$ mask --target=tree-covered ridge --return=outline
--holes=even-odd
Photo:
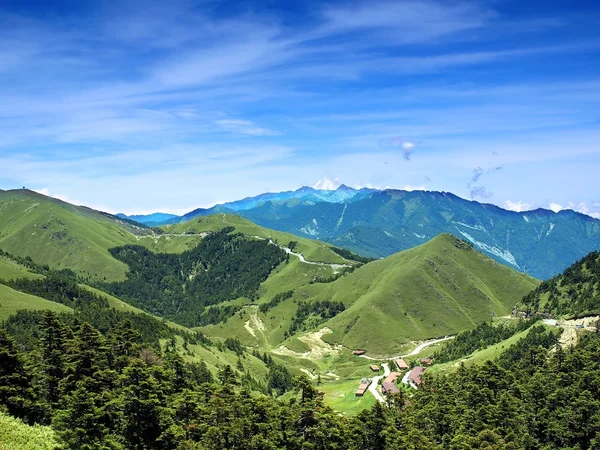
[[[324,300],[319,300],[312,302],[300,301],[295,315],[293,316],[290,328],[286,331],[285,336],[289,337],[300,331],[316,327],[322,323],[334,317],[345,310],[344,304],[338,301]]]
[[[538,311],[558,315],[576,315],[588,313],[600,313],[600,252],[596,251],[589,254],[571,266],[562,273],[544,282],[538,287],[523,298],[522,303],[529,311]]]
[[[447,343],[444,347],[434,354],[435,361],[441,363],[455,360],[466,356],[476,351],[481,350],[511,337],[515,334],[528,328],[534,324],[536,319],[527,320],[521,319],[514,324],[510,324],[501,323],[496,325],[490,322],[484,322],[473,329],[464,331],[458,334],[454,339]]]
[[[238,233],[232,234],[233,228],[224,228],[205,237],[197,247],[179,254],[153,253],[144,247],[132,245],[110,249],[112,255],[129,266],[126,282],[105,283],[104,287],[116,295],[145,310],[188,326],[207,324],[206,307],[241,297],[255,298],[257,290],[273,269],[287,258],[284,251],[264,240],[249,239]],[[216,316],[218,321],[222,320],[222,315],[217,311],[210,311],[208,317]]]
[[[359,262],[364,264],[375,260],[375,258],[371,258],[359,255],[348,250],[344,248],[332,246],[331,249],[336,253],[344,258],[348,260]]]
[[[542,326],[534,326],[518,344],[509,348],[499,360],[479,366],[461,367],[456,374],[434,377],[426,375],[421,388],[409,399],[402,392],[354,417],[341,416],[322,404],[322,396],[306,377],[292,378],[287,370],[270,362],[267,355],[262,356],[270,367],[269,390],[277,394],[291,388],[296,392],[283,400],[251,391],[246,375],[227,366],[223,367],[216,382],[202,366],[189,366],[175,353],[150,350],[140,343],[140,336],[126,322],[104,336],[87,323],[65,324],[55,314],[47,314],[43,319],[41,339],[31,351],[21,350],[6,331],[0,330],[0,404],[4,411],[29,423],[51,424],[65,449],[174,449],[219,450],[223,449],[274,450],[370,450],[565,449],[596,449],[600,444],[600,337],[596,334],[587,334],[577,346],[549,352],[556,342],[556,334]],[[237,347],[232,339],[228,346]]]
[[[108,302],[105,297],[95,294],[79,285],[76,276],[72,271],[68,270],[57,271],[49,270],[46,277],[39,279],[21,278],[13,280],[4,280],[0,279],[0,283],[8,286],[13,289],[39,297],[74,308],[96,304],[101,307],[108,308]]]

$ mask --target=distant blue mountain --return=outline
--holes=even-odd
[[[556,213],[545,209],[523,212],[509,211],[496,206],[463,199],[453,194],[444,192],[361,189],[354,189],[343,185],[335,190],[322,190],[306,187],[293,191],[263,194],[205,209],[198,209],[182,216],[169,219],[166,223],[177,223],[216,213],[228,213],[237,214],[265,227],[295,234],[299,236],[323,240],[365,256],[382,257],[419,245],[442,233],[450,233],[471,243],[479,250],[502,263],[541,279],[546,279],[559,273],[591,251],[600,249],[600,220],[569,210]]]
[[[183,222],[197,217],[220,213],[236,213],[253,209],[268,202],[273,202],[292,205],[301,204],[311,205],[319,202],[334,203],[342,203],[355,201],[367,197],[374,192],[379,192],[375,189],[365,188],[359,189],[355,189],[341,184],[336,190],[322,190],[304,186],[294,191],[287,191],[276,193],[266,193],[253,197],[248,197],[241,200],[225,203],[209,208],[200,208],[192,211],[180,217],[168,219],[162,223],[167,224]]]
[[[149,226],[155,225],[177,218],[178,216],[173,214],[163,213],[158,212],[146,215],[126,215],[122,213],[115,214],[116,216],[122,218],[132,220]]]

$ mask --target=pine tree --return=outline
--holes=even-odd
[[[10,414],[22,418],[26,418],[32,411],[32,406],[30,388],[30,379],[26,372],[22,359],[17,350],[13,339],[2,329],[0,329],[0,405],[4,405]]]
[[[55,313],[47,312],[44,316],[42,328],[43,332],[41,343],[42,352],[41,357],[41,381],[46,398],[51,407],[58,404],[61,396],[60,383],[65,376],[66,370],[66,364],[65,357],[67,346],[68,332],[65,326]]]

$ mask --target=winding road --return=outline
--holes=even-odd
[[[390,374],[389,363],[385,362],[387,363],[382,363],[382,367],[384,368],[384,375],[377,376],[372,378],[372,383],[370,384],[368,389],[372,394],[380,403],[384,403],[385,399],[378,389],[379,385],[379,381],[383,378],[388,376]]]
[[[386,362],[381,364],[384,369],[384,375],[373,377],[372,382],[368,389],[378,402],[385,403],[385,399],[378,388],[379,387],[378,383],[382,378],[387,377],[390,373],[389,362]],[[447,337],[427,341],[420,344],[408,354],[390,358],[386,358],[391,360],[413,356],[419,353],[428,346],[454,338],[456,336],[445,336]],[[410,371],[407,371],[402,379],[402,384],[407,384]],[[375,358],[364,355],[360,355],[360,357],[370,360],[381,361],[382,358]]]
[[[347,264],[328,263],[322,262],[311,261],[307,261],[304,256],[300,253],[293,252],[290,248],[280,245],[269,238],[268,240],[270,244],[275,245],[282,249],[288,254],[294,255],[299,258],[300,262],[307,264],[331,267],[335,271],[345,268],[352,267],[351,265]],[[263,240],[267,239],[259,236],[252,236],[255,238]]]

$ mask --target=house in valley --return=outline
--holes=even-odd
[[[398,369],[398,370],[403,371],[408,369],[409,367],[405,360],[400,358],[401,359],[398,359],[394,360],[394,363]]]
[[[357,396],[362,397],[372,382],[372,380],[368,378],[363,378],[360,383],[359,386],[355,392],[355,396]]]
[[[412,387],[416,389],[419,387],[422,382],[422,376],[426,369],[427,368],[420,366],[416,366],[418,367],[413,368],[409,374],[408,377],[408,382]]]
[[[383,381],[382,386],[382,392],[385,394],[394,394],[399,392],[399,389],[395,384],[396,379],[401,376],[401,372],[391,372],[385,380]]]

